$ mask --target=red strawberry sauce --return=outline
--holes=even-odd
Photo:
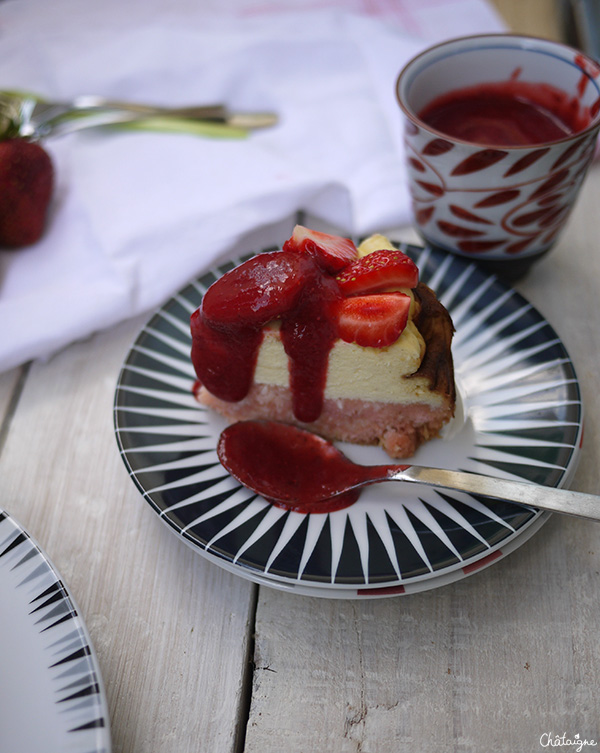
[[[317,419],[322,409],[329,353],[337,336],[335,306],[343,297],[335,278],[323,270],[311,256],[288,251],[277,251],[259,255],[229,272],[212,285],[206,293],[201,307],[191,316],[192,360],[199,381],[217,398],[233,402],[242,400],[250,390],[265,324],[276,318],[281,321],[281,338],[290,363],[290,378],[294,414],[299,421],[311,422]]]
[[[591,121],[591,113],[582,107],[579,99],[547,84],[535,84],[514,79],[508,81],[482,84],[449,92],[433,100],[418,114],[421,120],[436,130],[455,138],[484,145],[505,146],[523,146],[549,142],[567,137],[584,129]]]
[[[255,490],[276,506],[304,513],[327,513],[346,508],[354,503],[360,495],[360,489],[353,489],[337,496],[325,496],[362,480],[365,476],[365,467],[355,465],[328,443],[303,431],[299,431],[288,425],[261,421],[242,421],[230,426],[222,432],[218,445],[218,454],[222,464],[242,483]]]

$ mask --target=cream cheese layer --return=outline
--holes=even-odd
[[[413,323],[409,322],[405,330],[396,342],[385,348],[363,347],[337,340],[330,354],[327,378],[324,395],[326,399],[360,399],[369,401],[396,402],[423,402],[429,393],[424,379],[403,379],[418,370],[422,359],[423,340]],[[278,328],[270,327],[265,332],[256,367],[255,383],[289,387],[288,359],[280,338]]]
[[[419,369],[425,350],[425,343],[413,321],[409,320],[406,328],[393,344],[385,348],[365,347],[337,340],[330,354],[327,378],[324,395],[326,399],[354,399],[392,403],[421,403],[438,404],[441,400],[437,394],[430,392],[427,380],[419,377],[407,378]],[[264,336],[257,360],[254,379],[255,383],[289,387],[289,372],[288,359],[279,335],[278,323],[274,322],[264,330]],[[375,250],[394,247],[386,237],[378,235],[367,239],[358,247],[359,255],[363,256]],[[413,298],[411,290],[401,289]],[[411,308],[412,318],[414,304]]]

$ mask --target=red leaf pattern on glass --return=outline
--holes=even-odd
[[[551,168],[552,172],[553,171],[570,159],[576,152],[580,147],[587,139],[583,138],[577,141],[566,149],[554,163]]]
[[[507,190],[496,192],[479,201],[474,206],[477,208],[486,208],[510,202],[520,195],[520,189],[510,189]]]
[[[562,224],[562,222],[569,210],[569,206],[561,206],[553,212],[544,218],[539,223],[540,227],[545,228],[559,222]]]
[[[422,162],[413,157],[409,157],[409,162],[412,167],[419,172],[425,172],[426,168]]]
[[[416,211],[416,217],[417,221],[420,225],[424,225],[428,223],[432,216],[434,212],[434,206],[428,206],[428,207],[420,209]]]
[[[419,185],[426,191],[431,194],[435,196],[442,196],[444,193],[444,188],[441,186],[423,181],[418,180],[417,183]]]
[[[565,181],[569,174],[569,169],[564,169],[554,174],[533,192],[530,197],[531,200],[544,196],[549,192]]]
[[[422,154],[428,156],[437,156],[445,153],[449,151],[453,148],[453,144],[445,140],[440,138],[436,138],[425,145],[422,151]]]
[[[554,193],[556,194],[551,194],[547,196],[543,197],[536,202],[540,206],[555,205],[557,201],[558,201],[563,197],[564,193]]]
[[[461,162],[452,170],[451,175],[456,176],[464,175],[483,170],[495,164],[505,158],[509,153],[503,150],[485,149],[477,152],[471,155]]]
[[[476,223],[492,225],[493,222],[484,217],[475,214],[459,206],[454,204],[450,204],[449,208],[452,214],[457,217],[464,220]]]
[[[541,209],[536,210],[519,215],[513,219],[513,225],[516,227],[523,227],[534,223],[542,219],[553,211],[554,207],[546,207]]]
[[[478,237],[485,234],[481,231],[450,223],[444,220],[440,220],[436,223],[440,230],[451,237],[468,238]]]
[[[549,147],[543,148],[531,151],[520,159],[511,167],[506,171],[503,177],[509,177],[524,170],[536,162],[549,151]]]

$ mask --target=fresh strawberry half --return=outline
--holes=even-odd
[[[385,347],[396,341],[407,325],[411,300],[410,296],[399,292],[384,293],[350,297],[343,299],[338,303],[338,333],[340,338],[349,343],[355,343],[364,347]]]
[[[48,206],[52,195],[54,180],[54,172],[52,162],[47,152],[40,145],[21,138],[0,141],[0,246],[18,248],[38,241],[44,231]]]
[[[307,253],[313,256],[326,271],[335,274],[357,259],[358,253],[355,244],[349,239],[309,229],[301,225],[296,225],[291,238],[284,243],[283,250]]]
[[[416,264],[405,254],[398,250],[389,250],[385,249],[374,251],[346,266],[336,277],[339,287],[345,295],[350,295],[374,292],[393,287],[415,288],[418,283],[419,273]]]

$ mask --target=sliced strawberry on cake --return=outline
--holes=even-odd
[[[339,303],[337,309],[337,326],[340,339],[348,343],[355,343],[363,347],[370,347],[381,348],[390,345],[396,341],[407,325],[412,297],[400,292],[386,293],[351,297],[342,299]]]
[[[334,273],[341,270],[351,262],[357,259],[358,253],[356,246],[352,240],[310,229],[300,225],[296,225],[292,235],[283,245],[283,250],[307,254],[311,255],[326,272]]]
[[[354,295],[382,291],[392,287],[413,289],[418,284],[419,276],[418,269],[413,260],[401,251],[394,249],[379,249],[347,265],[336,277],[339,287],[345,295]]]

